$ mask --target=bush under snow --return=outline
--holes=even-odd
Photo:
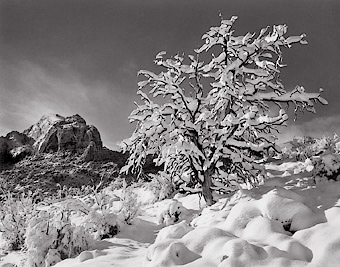
[[[28,222],[32,216],[36,213],[35,210],[32,197],[29,195],[21,195],[17,197],[13,196],[13,194],[9,193],[4,195],[4,199],[1,204],[0,209],[0,230],[1,236],[4,242],[3,248],[7,250],[18,250],[23,248],[25,240],[25,233],[27,226]]]
[[[315,178],[316,182],[318,182],[326,180],[340,180],[340,154],[325,154],[327,155],[322,155],[318,157],[314,157],[312,160],[314,165],[313,175]]]
[[[26,238],[25,243],[28,251],[27,252],[28,255],[27,262],[28,267],[47,267],[55,265],[58,262],[67,258],[76,256],[81,252],[89,248],[93,241],[92,237],[83,226],[78,226],[71,223],[70,217],[71,213],[67,210],[53,209],[52,210],[42,211],[30,220],[26,233]]]

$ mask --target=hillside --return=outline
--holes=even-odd
[[[14,131],[9,133],[4,137],[0,137],[0,180],[1,186],[4,191],[10,190],[16,192],[38,191],[47,195],[55,194],[57,190],[64,187],[69,188],[79,188],[84,185],[97,185],[101,179],[107,184],[118,176],[119,170],[124,163],[126,156],[119,152],[111,150],[103,146],[99,132],[95,126],[87,125],[85,120],[81,116],[77,115],[66,117],[58,115],[51,115],[49,116],[44,116],[36,123],[21,133]]]
[[[292,267],[337,267],[339,262],[340,238],[338,228],[340,221],[339,205],[340,197],[340,181],[326,181],[315,183],[310,161],[300,162],[293,160],[287,160],[283,163],[274,162],[265,165],[270,178],[259,187],[250,190],[242,189],[230,195],[220,195],[215,205],[204,208],[205,202],[196,195],[176,195],[174,199],[168,199],[152,204],[157,195],[147,184],[134,186],[132,190],[137,197],[140,207],[140,212],[131,225],[120,222],[120,231],[116,236],[97,241],[78,256],[71,259],[66,259],[56,264],[56,267],[114,266],[119,267],[141,266],[148,267],[172,266],[247,267],[261,266]],[[121,199],[124,191],[107,188],[106,193],[116,197],[111,206],[111,211],[119,215],[122,206]],[[2,257],[3,264],[10,262],[22,267],[25,260],[25,253],[14,252]],[[75,213],[72,220],[78,225],[82,220],[80,215]]]

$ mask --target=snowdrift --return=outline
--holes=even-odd
[[[241,190],[230,198],[222,198],[214,206],[204,209],[201,215],[192,221],[191,226],[184,221],[178,224],[164,228],[160,232],[154,244],[149,247],[144,262],[144,267],[169,266],[207,266],[211,267],[282,266],[326,266],[335,267],[340,265],[340,232],[338,228],[340,221],[340,182],[327,182],[315,185],[307,170],[311,170],[308,160],[306,163],[285,163],[280,166],[274,165],[267,165],[268,171],[273,171],[272,178],[259,188],[248,190]],[[290,171],[294,172],[291,176]]]

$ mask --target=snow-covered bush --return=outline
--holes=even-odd
[[[58,182],[57,184],[58,188],[57,190],[57,194],[56,194],[59,199],[71,198],[77,196],[84,196],[89,194],[93,192],[93,186],[87,185],[82,185],[80,188],[76,187],[69,187],[65,185],[61,186]]]
[[[335,152],[339,154],[340,154],[340,141],[336,143],[335,146]]]
[[[175,181],[173,181],[171,177],[164,172],[159,172],[158,175],[153,175],[153,179],[148,183],[146,185],[153,193],[155,196],[154,202],[162,200],[171,197],[175,190]]]
[[[320,138],[315,138],[307,136],[295,138],[291,141],[291,148],[286,148],[282,149],[282,153],[285,158],[294,158],[297,160],[302,161],[308,158],[319,155],[323,154],[332,153],[338,153],[340,149],[339,137],[334,133],[333,137],[328,136],[324,136]]]
[[[314,145],[315,146],[314,150],[319,152],[332,153],[337,152],[337,143],[339,142],[339,138],[337,134],[334,134],[333,137],[328,136],[324,136],[321,138],[317,138]]]
[[[320,157],[314,157],[312,160],[314,167],[313,171],[313,175],[315,178],[316,182],[319,182],[325,180],[340,180],[340,154],[330,153],[329,154],[318,156]]]
[[[108,212],[109,211],[100,211],[92,210],[87,216],[84,222],[84,226],[88,232],[93,234],[95,239],[99,240],[107,238],[110,238],[114,236],[118,233],[120,228],[119,225],[118,221],[118,217],[116,214]]]
[[[284,147],[281,151],[283,157],[286,158],[297,159],[295,160],[302,161],[311,157],[317,153],[315,150],[316,148],[314,145],[316,141],[316,139],[308,136],[303,136],[305,137],[296,137],[291,141],[290,142],[290,146],[292,147]]]
[[[5,241],[5,245],[4,249],[9,250],[18,250],[23,248],[25,240],[25,233],[28,222],[35,213],[35,209],[31,192],[27,195],[23,194],[17,197],[15,197],[12,193],[8,193],[3,195],[3,200],[0,206],[0,231],[2,235],[2,239]]]
[[[159,215],[158,222],[160,224],[164,223],[166,226],[174,224],[179,222],[185,219],[188,212],[188,210],[183,206],[181,202],[180,202],[176,199],[172,199],[171,201],[165,210]]]
[[[76,256],[81,252],[88,249],[92,244],[93,240],[92,236],[88,233],[84,227],[72,224],[70,219],[71,211],[60,208],[53,208],[55,209],[45,210],[40,212],[30,220],[26,233],[26,238],[25,242],[27,249],[27,267],[49,267],[64,259]]]
[[[113,197],[107,194],[105,190],[99,190],[101,183],[96,188],[92,188],[92,193],[86,198],[82,197],[80,198],[67,196],[64,201],[56,203],[47,209],[45,209],[31,219],[26,230],[26,238],[25,242],[28,252],[28,258],[27,262],[29,267],[44,267],[51,266],[60,261],[67,258],[76,256],[91,246],[95,239],[101,239],[113,237],[119,232],[119,221],[118,217],[112,210]],[[73,216],[78,217],[77,224],[72,222]]]
[[[101,182],[97,187],[93,189],[94,201],[95,202],[91,210],[88,214],[84,222],[85,224],[85,228],[91,233],[93,233],[96,239],[100,239],[109,238],[115,236],[119,231],[118,216],[112,212],[113,198],[109,195],[103,190],[99,191],[101,184]]]
[[[124,223],[131,224],[135,218],[139,213],[140,209],[140,206],[137,199],[137,195],[133,192],[133,188],[131,186],[127,186],[126,182],[124,182],[123,187],[121,199],[121,207],[120,214],[123,219]]]
[[[131,113],[129,120],[136,123],[136,127],[131,137],[121,143],[124,152],[129,151],[129,157],[126,165],[120,170],[127,173],[132,172],[140,173],[148,155],[156,156],[156,164],[164,167],[164,172],[172,176],[180,175],[188,169],[192,170],[194,177],[193,181],[201,186],[202,193],[208,206],[214,203],[212,192],[214,175],[219,175],[221,171],[234,174],[245,183],[252,185],[257,183],[255,177],[264,172],[262,166],[253,162],[260,159],[270,150],[279,150],[276,141],[275,133],[280,125],[284,125],[289,118],[283,104],[294,104],[296,112],[306,110],[315,113],[314,102],[328,103],[321,96],[322,89],[317,93],[307,93],[301,85],[290,91],[286,91],[279,77],[282,66],[283,49],[297,43],[305,44],[304,35],[286,37],[287,25],[275,25],[269,33],[269,27],[262,29],[258,35],[248,33],[243,36],[234,36],[233,24],[238,17],[233,17],[229,20],[222,19],[219,26],[210,28],[202,37],[204,44],[195,51],[196,55],[189,55],[188,59],[179,54],[165,59],[166,52],[162,51],[156,55],[155,64],[163,68],[159,74],[143,70],[138,73],[146,78],[138,83],[138,94],[144,103],[140,105]],[[206,64],[201,58],[208,59]],[[226,171],[230,166],[232,171]],[[211,54],[212,49],[216,55]],[[162,96],[163,100],[158,101]]]

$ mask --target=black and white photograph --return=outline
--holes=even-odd
[[[340,0],[21,0],[0,0],[0,267],[330,267],[340,267]]]

